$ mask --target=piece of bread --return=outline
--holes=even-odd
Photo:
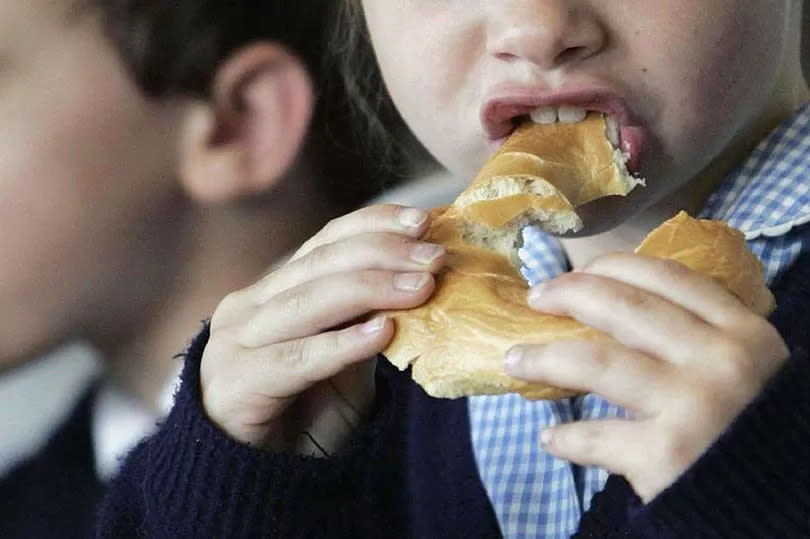
[[[519,241],[521,231],[526,225],[535,224],[555,234],[581,230],[583,223],[574,208],[598,198],[613,195],[625,195],[644,181],[629,174],[626,168],[627,156],[613,146],[608,138],[606,118],[601,114],[591,112],[584,121],[574,124],[539,125],[528,121],[519,126],[497,153],[487,161],[473,182],[454,202],[464,222],[462,231],[465,241],[510,255]]]
[[[544,343],[564,339],[611,339],[608,335],[570,319],[537,313],[529,308],[526,301],[527,285],[508,257],[500,253],[466,243],[460,231],[464,223],[458,209],[452,206],[442,213],[437,213],[425,240],[446,246],[448,254],[448,266],[438,275],[435,294],[427,304],[415,309],[390,313],[396,324],[396,336],[383,353],[392,364],[403,370],[411,365],[413,379],[434,397],[451,398],[474,395],[490,395],[516,392],[530,399],[555,399],[571,395],[571,391],[537,384],[531,384],[509,377],[502,369],[504,354],[512,346],[522,343]],[[715,278],[757,313],[765,315],[774,307],[773,296],[765,286],[761,263],[747,248],[742,234],[721,222],[694,219],[682,212],[653,231],[636,251],[641,254],[676,260],[690,268]]]
[[[755,313],[765,316],[771,313],[775,307],[775,299],[770,290],[765,286],[763,269],[760,262],[748,248],[743,233],[719,221],[694,219],[683,211],[674,217],[653,230],[637,248],[636,253],[652,257],[665,258],[677,261],[697,272],[710,276],[721,283]]]

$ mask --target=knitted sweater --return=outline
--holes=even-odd
[[[495,537],[501,534],[477,471],[471,448],[466,402],[433,399],[427,397],[406,373],[398,373],[381,360],[378,369],[378,396],[371,420],[359,430],[343,454],[327,459],[268,453],[232,441],[208,421],[200,404],[199,363],[209,334],[206,326],[190,346],[175,407],[157,434],[140,445],[131,455],[104,502],[98,525],[102,537]],[[794,356],[706,453],[678,480],[649,504],[643,505],[623,478],[613,476],[582,519],[579,537],[810,537],[810,463],[806,446],[810,440],[810,337],[805,329],[810,305],[810,256],[804,255],[775,287],[779,307],[771,319],[787,341]]]
[[[0,538],[84,538],[92,536],[97,505],[103,497],[104,487],[96,476],[91,440],[92,404],[97,390],[94,385],[80,400],[66,421],[52,436],[39,453],[16,467],[0,481]]]

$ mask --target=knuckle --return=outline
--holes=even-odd
[[[644,310],[649,307],[651,300],[651,296],[647,293],[639,289],[629,287],[616,294],[615,302],[615,306],[623,312]]]
[[[331,254],[332,254],[331,244],[322,244],[310,250],[306,256],[302,260],[303,269],[302,270],[305,274],[309,274],[330,263]]]
[[[384,291],[380,289],[383,289],[386,291],[391,288],[389,280],[384,279],[380,272],[372,270],[366,270],[357,273],[355,276],[355,285],[358,291],[371,292],[373,291],[378,293]]]
[[[604,379],[610,379],[610,372],[613,366],[611,351],[604,347],[595,345],[590,343],[586,343],[587,349],[587,360],[590,364],[589,367],[590,375],[594,380],[594,384],[602,384]]]
[[[756,375],[755,361],[751,358],[745,343],[731,337],[724,337],[715,342],[715,348],[716,352],[712,361],[712,367],[719,379],[726,385],[733,387],[747,386]]]
[[[400,207],[395,205],[387,204],[378,204],[359,210],[357,214],[365,224],[365,228],[372,230],[382,230],[391,228],[392,223],[396,222],[396,217]]]
[[[597,453],[601,444],[603,437],[602,429],[598,425],[585,422],[578,425],[576,429],[561,429],[555,436],[555,444],[559,446],[580,455],[592,455]]]
[[[276,358],[278,362],[286,368],[292,369],[296,369],[306,362],[308,357],[309,349],[306,339],[296,339],[276,347]]]
[[[317,234],[313,237],[311,241],[327,237],[331,237],[335,232],[341,228],[346,219],[350,217],[352,214],[347,215],[349,216],[343,216],[331,219],[327,222]]]
[[[238,308],[241,303],[242,296],[240,292],[232,292],[224,297],[217,306],[212,315],[210,325],[213,330],[219,329],[225,326],[227,322],[238,310]]]
[[[300,313],[307,312],[312,306],[312,300],[305,290],[298,290],[294,291],[288,291],[282,295],[281,302],[283,306],[283,310],[289,313]]]
[[[350,328],[340,331],[334,332],[327,337],[326,345],[332,350],[339,352],[353,345],[356,340],[354,331]]]
[[[660,460],[659,465],[661,469],[666,469],[679,470],[688,466],[695,457],[695,451],[694,444],[690,443],[688,438],[680,426],[675,426],[667,433],[657,437],[658,450],[657,452]]]
[[[394,259],[401,259],[404,253],[407,257],[407,250],[413,242],[410,238],[401,235],[389,233],[376,235],[368,242],[368,246],[377,259],[389,258]]]
[[[598,257],[589,262],[583,269],[587,272],[597,272],[605,268],[624,263],[634,255],[626,253],[610,253]]]
[[[588,275],[580,272],[569,272],[561,275],[544,283],[544,290],[547,295],[550,292],[559,292],[569,288],[574,288],[587,286],[591,279]]]

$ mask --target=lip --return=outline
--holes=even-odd
[[[527,87],[502,87],[490,93],[483,103],[480,113],[480,122],[491,143],[500,146],[515,127],[513,120],[517,117],[529,115],[534,109],[543,106],[553,106],[570,105],[580,107],[592,112],[598,112],[613,118],[617,123],[622,136],[621,149],[629,154],[628,168],[632,173],[638,170],[644,137],[644,129],[638,124],[632,111],[624,100],[611,92],[598,89],[573,89],[553,92]]]

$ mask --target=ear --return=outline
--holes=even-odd
[[[305,140],[314,106],[313,83],[302,61],[282,46],[270,43],[259,43],[240,49],[220,67],[215,78],[212,97],[209,103],[190,107],[184,121],[180,152],[180,180],[187,193],[196,200],[209,203],[220,203],[264,192],[279,183],[292,166]]]

